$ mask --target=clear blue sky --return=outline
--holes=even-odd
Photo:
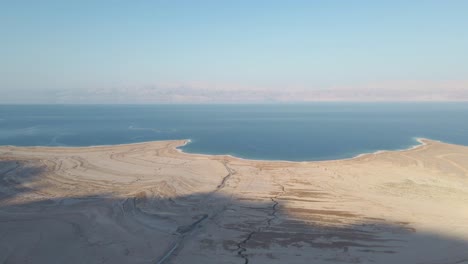
[[[21,101],[20,96],[28,102],[41,101],[49,97],[85,98],[104,89],[141,89],[145,87],[168,89],[181,86],[199,89],[226,89],[230,90],[259,88],[273,92],[288,89],[309,89],[313,91],[335,87],[360,87],[372,84],[388,88],[388,83],[411,83],[423,90],[426,83],[457,83],[458,93],[466,93],[468,73],[468,1],[244,1],[0,1],[0,92],[5,100]]]

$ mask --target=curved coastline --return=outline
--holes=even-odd
[[[391,150],[377,150],[373,152],[366,152],[358,154],[348,158],[344,158],[320,160],[307,160],[301,161],[279,160],[255,159],[246,158],[238,157],[234,155],[228,154],[209,154],[186,152],[181,148],[191,143],[191,139],[186,139],[183,144],[176,147],[176,150],[184,154],[201,156],[210,157],[229,157],[235,159],[246,161],[263,162],[268,162],[291,163],[299,163],[322,162],[340,161],[349,160],[353,160],[367,156],[372,155],[377,155],[382,153],[393,152],[402,152],[414,150],[427,145],[426,141],[433,142],[441,142],[443,141],[436,140],[420,137],[413,138],[418,144],[411,145],[406,148]]]
[[[397,149],[393,150],[379,150],[372,152],[365,153],[359,154],[353,157],[347,159],[354,159],[370,155],[375,155],[383,153],[392,152],[399,152],[410,151],[424,146],[427,145],[427,142],[425,141],[441,142],[441,141],[425,138],[419,137],[413,138],[413,139],[419,143],[417,144],[415,144],[406,148]],[[348,160],[346,159],[338,159],[341,160]]]
[[[227,157],[244,161],[265,162],[292,163],[299,163],[322,162],[340,161],[349,160],[354,160],[371,155],[377,155],[382,153],[393,152],[399,152],[410,151],[427,145],[426,141],[439,142],[444,143],[444,142],[437,140],[420,137],[416,137],[412,139],[414,139],[418,144],[411,145],[406,148],[391,150],[378,150],[371,152],[366,152],[354,155],[348,158],[327,159],[321,160],[305,160],[301,161],[287,160],[281,160],[255,159],[239,157],[234,155],[228,154],[210,154],[190,152],[184,151],[182,148],[193,141],[189,139],[157,140],[140,142],[105,145],[81,146],[25,146],[5,145],[0,147],[27,148],[38,148],[36,149],[45,148],[66,149],[71,148],[82,149],[105,148],[119,146],[124,146],[141,145],[150,143],[155,142],[173,142],[182,141],[183,143],[175,147],[175,150],[183,154],[188,155],[192,155],[208,157]]]

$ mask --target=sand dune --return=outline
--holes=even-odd
[[[0,263],[429,263],[468,263],[468,148],[424,139],[425,145],[409,150],[364,155],[354,159],[318,162],[274,162],[245,160],[227,156],[213,156],[186,154],[175,149],[185,141],[166,141],[124,145],[82,148],[0,147]]]

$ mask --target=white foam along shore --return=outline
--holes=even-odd
[[[418,144],[412,145],[407,148],[392,150],[379,150],[372,152],[358,154],[352,157],[348,158],[337,159],[319,160],[296,161],[284,160],[272,160],[252,159],[239,157],[229,154],[209,154],[195,153],[187,152],[182,149],[181,148],[191,143],[193,140],[189,139],[184,140],[184,143],[176,147],[176,150],[183,154],[210,157],[214,156],[223,157],[228,157],[232,158],[246,161],[269,162],[292,163],[297,163],[320,162],[338,161],[349,160],[353,160],[369,155],[377,155],[382,153],[391,152],[399,152],[410,151],[427,145],[427,141],[441,142],[441,141],[425,138],[419,137],[415,137],[414,140],[418,142]]]
[[[375,155],[388,152],[401,152],[413,150],[421,147],[427,145],[427,142],[424,141],[431,141],[440,142],[440,141],[424,138],[416,137],[418,138],[414,138],[418,143],[407,148],[392,150],[378,150],[374,152],[366,153],[359,154],[349,159],[354,159],[359,158],[363,156],[371,155]]]

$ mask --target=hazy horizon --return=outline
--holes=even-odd
[[[295,1],[286,3],[278,1],[240,1],[232,2],[210,1],[141,1],[137,2],[91,1],[70,2],[48,1],[19,1],[0,3],[0,32],[3,36],[0,52],[0,103],[23,104],[119,104],[186,103],[250,103],[346,101],[374,102],[389,101],[468,101],[468,15],[468,1],[352,1]]]

